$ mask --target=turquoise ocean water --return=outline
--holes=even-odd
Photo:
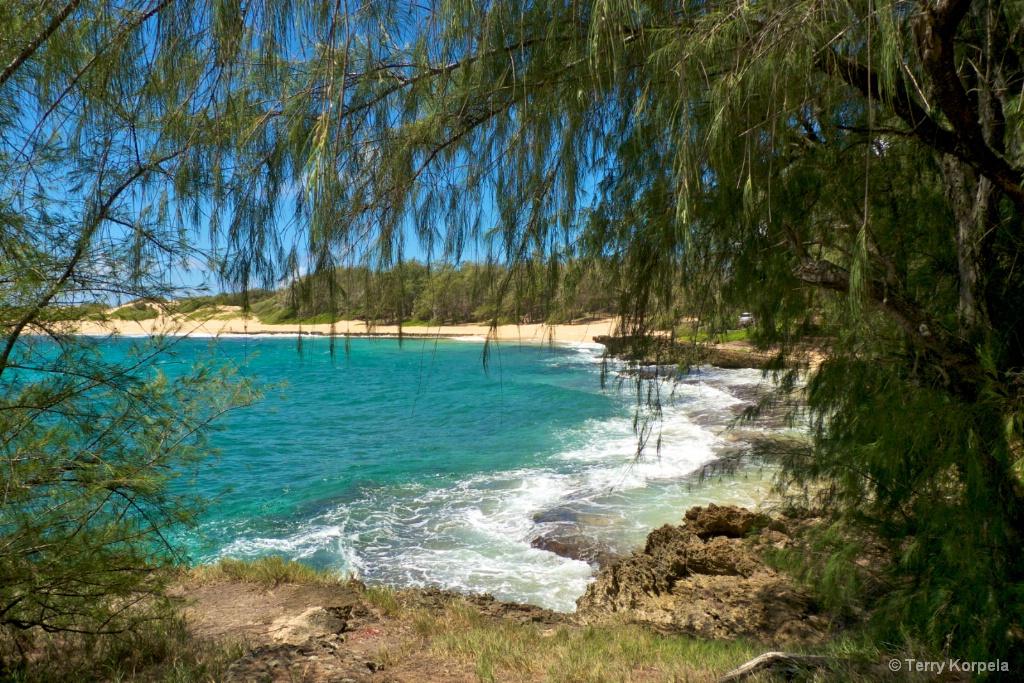
[[[694,489],[686,475],[715,456],[724,443],[721,431],[762,379],[757,371],[709,371],[661,388],[664,411],[650,443],[661,437],[661,448],[635,460],[637,442],[633,427],[637,395],[628,382],[620,388],[613,371],[606,390],[600,386],[600,346],[493,345],[486,370],[480,341],[353,339],[346,355],[340,342],[332,360],[327,339],[304,337],[300,355],[295,338],[257,337],[244,339],[182,340],[168,366],[214,352],[266,385],[277,385],[260,404],[228,414],[211,440],[223,456],[196,479],[199,492],[215,498],[198,535],[186,538],[195,561],[277,554],[358,576],[366,582],[403,586],[434,585],[569,611],[594,575],[592,566],[531,546],[539,535],[562,532],[582,533],[610,551],[625,552],[642,542],[650,528],[678,520],[686,507],[710,501],[754,504],[769,482],[748,478]]]

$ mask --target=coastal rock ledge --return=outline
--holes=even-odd
[[[762,552],[768,547],[784,548],[792,544],[784,518],[774,519],[739,507],[710,505],[688,509],[682,526],[666,525],[649,533],[645,548],[615,564],[605,567],[577,603],[577,618],[584,623],[598,623],[616,619],[645,624],[661,630],[688,633],[712,640],[745,637],[778,644],[808,644],[824,639],[831,621],[817,612],[808,594],[762,561]]]

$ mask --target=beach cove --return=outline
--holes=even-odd
[[[220,461],[194,479],[195,491],[214,500],[198,535],[183,538],[194,562],[276,555],[360,578],[369,584],[402,588],[432,586],[570,612],[595,576],[598,563],[640,547],[651,528],[678,522],[687,507],[715,502],[755,507],[767,496],[771,478],[756,468],[697,487],[690,474],[739,443],[725,428],[756,394],[762,381],[760,371],[706,369],[680,380],[660,383],[664,415],[652,424],[647,447],[639,458],[633,424],[636,408],[635,388],[613,360],[607,389],[600,384],[603,346],[560,341],[544,344],[498,339],[485,366],[477,334],[467,341],[449,338],[352,338],[344,342],[305,336],[300,347],[294,336],[260,334],[238,337],[222,332],[219,339],[182,338],[162,366],[165,370],[213,354],[271,388],[262,404],[227,415],[211,443],[221,451]],[[105,342],[113,348],[133,341],[122,336]]]

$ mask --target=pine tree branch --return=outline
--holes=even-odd
[[[899,83],[893,85],[891,91],[882,89],[876,72],[859,63],[828,50],[818,59],[818,64],[825,72],[838,77],[861,92],[864,96],[883,103],[910,128],[910,132],[919,140],[939,152],[959,158],[976,172],[986,177],[1020,207],[1024,210],[1024,174],[990,148],[981,136],[981,130],[976,121],[973,127],[952,131],[942,126],[918,104],[911,93]],[[964,116],[955,95],[951,95],[942,110],[951,119]],[[946,112],[945,106],[952,107],[952,116]]]
[[[174,0],[158,0],[155,6],[139,16],[137,20],[123,27],[114,38],[101,45],[84,65],[77,72],[63,90],[50,104],[47,109],[37,120],[31,134],[27,136],[25,144],[22,148],[20,153],[25,155],[25,149],[31,139],[41,130],[43,125],[64,99],[68,96],[83,77],[100,59],[109,48],[119,44],[122,37],[130,34],[172,2]]]
[[[79,262],[85,254],[94,234],[108,214],[110,209],[120,196],[138,179],[157,168],[162,164],[183,154],[186,150],[179,150],[139,167],[116,187],[84,227],[75,249],[61,274],[45,293],[13,327],[7,335],[7,342],[0,356],[0,376],[5,371],[11,354],[24,329],[32,323],[43,309],[60,293],[77,268]]]
[[[82,0],[70,0],[65,6],[35,38],[29,42],[0,75],[0,89],[14,74],[35,52],[45,41],[49,39],[52,35],[77,8]]]

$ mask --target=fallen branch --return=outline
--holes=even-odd
[[[755,674],[767,672],[778,674],[794,675],[812,669],[825,668],[840,661],[834,658],[816,655],[806,655],[777,651],[762,654],[720,677],[717,683],[730,683],[743,680]]]

